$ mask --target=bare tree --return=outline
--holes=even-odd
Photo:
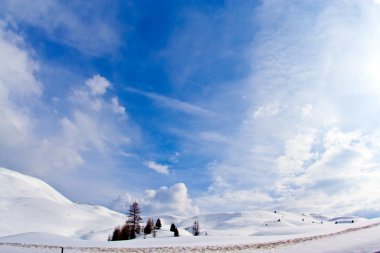
[[[132,234],[131,232],[131,239],[133,234],[135,238],[135,234],[140,234],[140,223],[142,220],[141,216],[140,215],[141,211],[139,205],[135,200],[130,206],[128,213],[128,219],[126,223],[130,225],[133,232]]]

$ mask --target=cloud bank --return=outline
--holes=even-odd
[[[255,22],[260,23],[260,29],[252,45],[250,55],[252,67],[251,75],[245,82],[240,84],[250,104],[246,108],[246,115],[238,131],[232,139],[225,158],[218,159],[209,169],[214,176],[214,180],[207,193],[198,199],[201,207],[217,210],[231,201],[235,204],[234,209],[255,208],[281,208],[291,210],[303,210],[328,214],[347,213],[363,213],[367,210],[379,214],[379,191],[375,182],[380,180],[379,148],[379,122],[380,104],[379,100],[380,90],[380,51],[377,45],[380,43],[380,31],[376,28],[380,20],[380,8],[371,1],[306,1],[302,3],[295,1],[264,1],[255,14]]]
[[[2,21],[0,25],[0,117],[2,121],[0,125],[0,160],[3,166],[41,177],[51,182],[55,180],[54,185],[66,184],[62,180],[78,170],[83,172],[95,162],[101,166],[102,162],[96,161],[95,157],[104,156],[110,156],[128,147],[131,140],[129,134],[126,110],[119,102],[118,97],[108,95],[111,84],[107,79],[97,74],[70,88],[68,93],[49,100],[44,99],[45,85],[39,80],[38,75],[40,64],[32,55],[23,38],[13,31],[12,27],[6,22]],[[93,167],[93,172],[99,171],[100,166]]]
[[[113,53],[120,45],[120,39],[114,17],[114,10],[115,6],[109,5],[106,11],[99,2],[78,3],[74,1],[70,1],[63,3],[59,1],[45,0],[37,0],[30,4],[30,2],[25,0],[5,0],[1,2],[3,11],[12,19],[18,22],[36,27],[46,34],[50,39],[75,48],[83,53],[96,56]],[[87,14],[92,12],[92,16]]]
[[[183,216],[194,215],[198,213],[199,209],[188,195],[188,191],[186,185],[183,183],[177,183],[170,187],[165,186],[161,187],[157,190],[150,189],[145,191],[145,193],[143,197],[139,199],[134,199],[128,192],[120,196],[111,203],[111,208],[118,211],[123,212],[127,212],[131,203],[136,200],[140,203],[142,209],[143,215],[154,215],[167,214]]]

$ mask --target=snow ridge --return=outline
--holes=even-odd
[[[4,168],[0,168],[0,236],[4,236],[30,232],[41,232],[55,234],[77,238],[85,238],[93,240],[104,240],[117,224],[122,224],[125,220],[125,215],[110,210],[104,207],[76,204],[66,198],[46,183],[39,179],[21,174]]]

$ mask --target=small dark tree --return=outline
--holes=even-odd
[[[179,233],[177,228],[175,228],[174,235],[174,237],[179,237]]]
[[[141,216],[140,215],[141,211],[139,205],[135,200],[130,206],[128,213],[128,219],[126,223],[130,225],[131,226],[131,230],[133,230],[135,235],[138,234],[140,234],[140,223],[142,220]],[[132,237],[131,238],[132,240]]]
[[[128,238],[132,239],[135,239],[136,238],[136,234],[134,230],[132,228],[130,231],[130,237]]]
[[[176,226],[175,227],[174,223],[172,223],[170,229],[171,232],[175,232]]]
[[[194,236],[198,236],[200,233],[200,229],[199,222],[196,220],[195,220],[193,225],[192,230]]]
[[[156,228],[154,226],[152,233],[153,237],[156,238]]]
[[[162,226],[160,219],[158,218],[155,225],[156,229],[160,229]]]
[[[150,218],[148,218],[146,225],[144,229],[144,233],[145,235],[150,234],[151,234],[151,233],[153,229],[153,220]]]
[[[114,241],[116,241],[120,240],[121,236],[121,229],[120,227],[116,227],[114,231],[113,232],[111,240]]]
[[[120,237],[120,240],[128,240],[130,239],[130,235],[131,229],[129,225],[127,224],[126,224],[122,227]]]

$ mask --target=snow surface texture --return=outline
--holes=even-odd
[[[78,204],[72,202],[63,196],[46,183],[38,179],[15,172],[4,168],[0,168],[0,236],[31,232],[41,232],[55,234],[70,237],[94,240],[104,240],[112,231],[114,227],[125,222],[125,215],[115,212],[103,207]]]
[[[115,226],[124,224],[126,216],[103,207],[77,204],[70,201],[41,180],[6,169],[0,167],[0,253],[7,252],[21,253],[42,252],[61,252],[63,246],[65,252],[373,252],[380,251],[380,219],[369,220],[357,217],[339,217],[331,218],[318,214],[297,214],[279,211],[266,211],[258,210],[249,212],[208,214],[187,218],[168,215],[160,216],[163,226],[154,239],[150,234],[145,240],[142,236],[134,240],[111,242],[105,241]],[[191,235],[191,226],[196,218],[201,226],[201,235],[197,237]],[[169,231],[170,223],[175,223],[179,229],[180,237],[173,237],[173,233]]]

